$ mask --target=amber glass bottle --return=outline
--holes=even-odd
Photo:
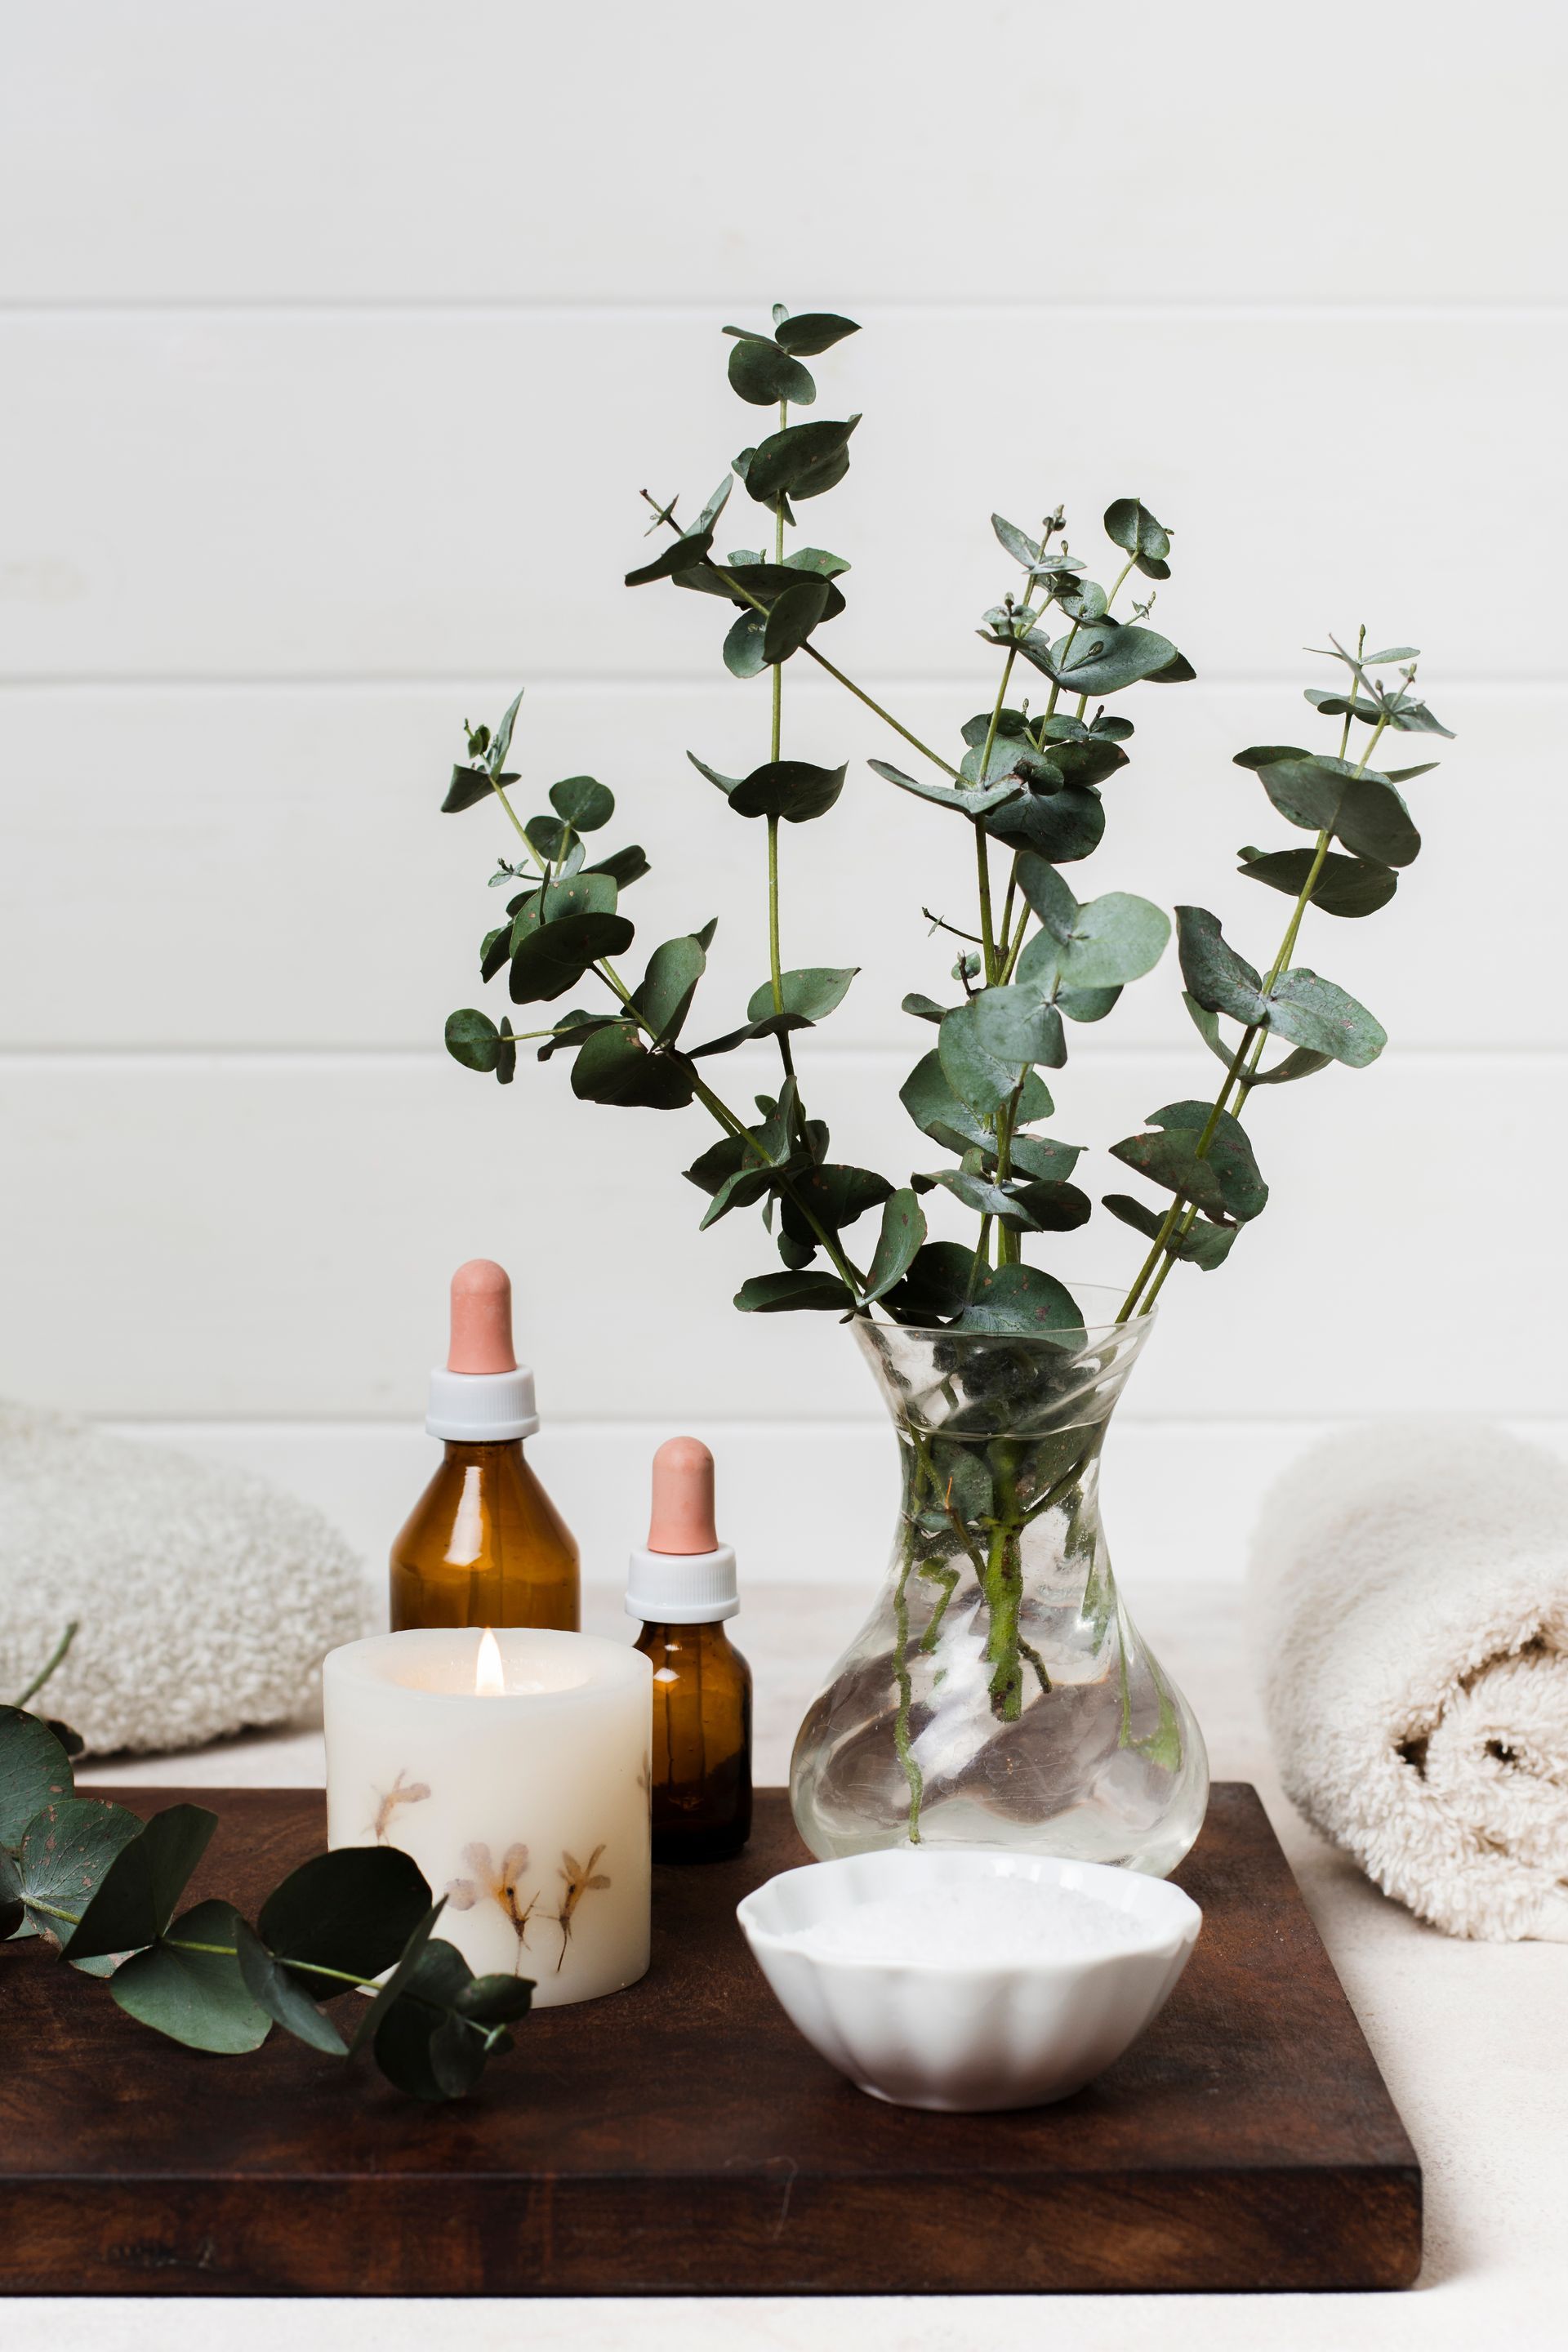
[[[447,1442],[442,1463],[394,1544],[391,1560],[391,1628],[447,1626],[525,1626],[577,1630],[581,1619],[578,1546],[527,1462],[521,1440],[504,1443]]]
[[[722,1622],[689,1624],[645,1623],[635,1645],[651,1660],[653,1670],[652,1806],[653,1853],[656,1862],[698,1862],[727,1858],[742,1852],[750,1832],[752,1811],[752,1674],[745,1659],[731,1643]]]
[[[531,1373],[517,1367],[511,1343],[510,1282],[500,1266],[476,1260],[459,1269],[452,1286],[452,1335],[447,1364],[432,1374],[427,1429],[445,1440],[444,1458],[391,1549],[390,1620],[393,1630],[452,1626],[531,1626],[576,1631],[581,1618],[578,1547],[524,1456],[523,1439],[538,1429]]]
[[[654,1459],[652,1518],[647,1548],[632,1555],[626,1608],[644,1622],[636,1645],[652,1664],[651,1808],[654,1859],[658,1862],[707,1862],[739,1854],[750,1834],[752,1811],[752,1675],[746,1661],[730,1642],[724,1622],[739,1609],[734,1553],[717,1540],[713,1515],[713,1462],[708,1448],[692,1438],[676,1438],[660,1447]]]

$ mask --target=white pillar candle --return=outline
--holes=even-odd
[[[535,2006],[558,2006],[620,1990],[645,1974],[649,1958],[651,1666],[647,1657],[622,1643],[571,1633],[531,1629],[403,1631],[353,1643],[329,1653],[323,1667],[329,1845],[393,1843],[411,1855],[446,1906],[436,1933],[456,1945],[477,1973],[505,1972],[533,1979]]]

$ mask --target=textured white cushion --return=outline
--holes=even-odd
[[[37,1703],[79,1729],[90,1751],[178,1748],[296,1717],[317,1696],[324,1651],[367,1630],[367,1592],[360,1564],[336,1530],[313,1508],[241,1471],[200,1464],[162,1446],[123,1441],[53,1413],[0,1403],[0,1701],[13,1698],[47,1660],[69,1618],[80,1621],[72,1650]]]

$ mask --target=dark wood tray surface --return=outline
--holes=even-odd
[[[251,2057],[216,2059],[183,2050],[125,2019],[105,1993],[26,1942],[0,1948],[0,2286],[10,2292],[232,2294],[628,2294],[1355,2289],[1408,2285],[1419,2267],[1421,2184],[1416,2158],[1254,1790],[1218,1783],[1200,1842],[1177,1876],[1206,1915],[1194,1959],[1163,2015],[1116,2066],[1067,2102],[1010,2116],[939,2116],[884,2106],[850,2087],[798,2037],[773,2000],[733,1922],[738,1898],[775,1871],[805,1860],[782,1790],[762,1793],[752,1847],[737,1863],[655,1871],[653,1969],[626,1994],[531,2018],[472,2100],[433,2111],[401,2098],[369,2068],[319,2058],[279,2033]],[[142,1813],[184,1796],[214,1806],[221,1824],[192,1894],[225,1894],[246,1908],[324,1838],[319,1791],[136,1790],[111,1792]]]

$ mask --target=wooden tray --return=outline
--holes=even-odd
[[[779,1869],[805,1860],[781,1790],[763,1793],[752,1846],[736,1864],[656,1871],[653,1971],[625,1995],[529,2019],[472,2100],[433,2111],[401,2098],[367,2065],[345,2069],[277,2034],[254,2056],[217,2059],[185,2051],[132,2023],[104,1993],[26,1944],[0,1948],[0,2283],[8,2292],[203,2294],[657,2294],[1379,2288],[1409,2284],[1420,2263],[1420,2174],[1413,2150],[1253,1789],[1216,1785],[1203,1836],[1178,1876],[1206,1914],[1195,1955],[1164,2013],[1118,2065],[1066,2103],[1011,2116],[940,2117],[881,2105],[847,2085],[789,2027],[751,1959],[732,1917],[739,1896]],[[193,1889],[250,1906],[324,1837],[317,1791],[137,1790],[113,1792],[142,1813],[184,1795],[218,1810],[222,1824]]]

